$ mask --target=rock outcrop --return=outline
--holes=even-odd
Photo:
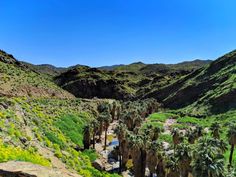
[[[58,169],[54,169],[45,167],[27,162],[9,161],[11,162],[1,163],[0,164],[0,176],[3,177],[81,177],[80,175],[73,173],[62,171],[61,171]]]

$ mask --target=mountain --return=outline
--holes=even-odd
[[[127,64],[129,65],[122,64],[118,65],[106,66],[98,67],[98,69],[112,71],[110,70],[115,71],[113,70],[120,71],[137,71],[143,67],[147,65],[141,62],[134,62],[136,63]]]
[[[135,87],[138,81],[144,77],[142,76],[138,76],[136,73],[130,72],[129,73],[112,71],[102,70],[96,68],[92,68],[84,66],[80,66],[69,70],[67,72],[63,73],[55,78],[55,82],[62,88],[68,91],[73,94],[77,97],[87,98],[91,98],[95,97],[102,98],[126,99],[131,99],[136,92]]]
[[[174,109],[179,109],[190,114],[202,116],[205,115],[222,113],[235,108],[236,106],[236,88],[235,84],[236,78],[236,51],[233,51],[213,61],[207,60],[197,60],[175,64],[146,64],[139,62],[128,65],[116,66],[111,70],[107,70],[87,67],[83,68],[79,67],[71,69],[55,78],[56,83],[61,87],[78,97],[93,98],[93,97],[104,98],[111,98],[125,100],[130,100],[148,98],[155,98],[167,108]]]
[[[145,64],[141,62],[138,62],[127,65],[117,65],[107,69],[106,67],[98,68],[91,68],[87,66],[79,66],[71,68],[67,71],[55,77],[55,81],[59,86],[73,94],[77,97],[88,98],[98,97],[99,98],[109,98],[125,100],[134,99],[138,97],[141,97],[155,88],[159,88],[171,83],[180,78],[205,65],[211,61],[196,60],[191,62],[186,62],[178,64],[169,65],[161,64]]]
[[[188,61],[176,64],[146,64],[138,62],[127,65],[117,65],[109,67],[93,68],[88,66],[78,65],[66,68],[55,67],[51,65],[34,65],[16,60],[13,56],[3,51],[0,51],[0,70],[1,74],[0,91],[0,95],[15,96],[25,96],[48,97],[71,98],[74,96],[84,98],[111,98],[121,100],[131,100],[147,98],[155,98],[167,108],[174,109],[181,109],[194,115],[199,114],[199,115],[224,112],[231,109],[236,105],[234,96],[235,90],[234,86],[235,68],[235,50],[229,53],[212,62],[211,60],[198,60]]]
[[[212,113],[221,113],[236,108],[236,84],[235,86],[236,79],[236,51],[232,51],[209,64],[209,65],[196,70],[190,74],[178,80],[173,83],[149,93],[144,97],[153,97],[160,101],[167,107],[173,109],[177,109],[187,107],[183,110],[190,113],[202,115]]]
[[[87,100],[77,99],[71,94],[56,85],[53,81],[53,77],[48,75],[43,72],[39,72],[30,66],[17,60],[12,55],[0,50],[0,130],[1,134],[0,147],[0,176],[18,176],[57,177],[61,176],[66,177],[75,177],[88,176],[99,177],[103,176],[110,177],[119,177],[119,175],[109,173],[95,169],[92,164],[98,157],[97,153],[93,150],[84,150],[83,146],[83,132],[84,128],[93,118],[97,116],[97,107],[101,104],[108,104],[110,100]]]
[[[119,64],[121,65],[116,65],[106,66],[98,67],[98,69],[105,70],[113,70],[119,67],[125,66],[123,65],[125,64]]]
[[[225,143],[229,139],[224,135],[228,130],[226,126],[235,121],[236,109],[236,51],[231,52],[212,62],[199,60],[170,65],[160,64],[146,64],[139,62],[128,65],[121,65],[108,69],[95,68],[79,65],[67,68],[58,68],[48,65],[37,66],[18,61],[12,55],[0,50],[0,132],[1,136],[0,145],[0,176],[68,176],[77,177],[82,176],[105,177],[120,177],[116,173],[118,158],[117,150],[113,144],[118,139],[115,130],[121,122],[125,124],[124,131],[132,136],[124,136],[123,143],[135,140],[145,143],[153,140],[152,131],[164,129],[164,132],[159,133],[158,141],[168,144],[168,149],[160,147],[163,152],[174,152],[174,146],[170,130],[179,130],[186,133],[192,127],[200,126],[204,130],[209,129],[217,122],[221,127],[220,136]],[[138,171],[138,165],[141,161],[136,159],[129,146],[123,153],[118,151],[122,156],[131,154],[132,164],[137,164],[129,171],[124,171],[133,175]],[[192,136],[183,136],[185,143],[189,142],[193,147],[202,148],[201,137],[192,144]],[[224,154],[219,154],[224,162],[222,169],[227,166],[230,152],[230,147]],[[193,128],[191,135],[197,136],[201,130]],[[106,117],[115,116],[114,122],[107,121]],[[88,149],[91,142],[95,142],[95,149]],[[109,124],[108,128],[103,132],[104,123]],[[204,139],[208,141],[209,135],[203,133]],[[98,98],[112,98],[120,100],[102,99]],[[142,152],[137,152],[140,160]],[[164,159],[173,156],[169,153]],[[150,160],[150,153],[145,159]],[[87,98],[99,97],[93,100]],[[141,171],[145,172],[145,165]],[[143,149],[142,151],[149,153]]]
[[[195,59],[197,60],[189,61],[185,61],[180,63],[174,64],[145,64],[141,62],[137,62],[126,65],[116,65],[100,67],[98,69],[104,70],[127,71],[140,72],[146,74],[150,73],[151,72],[167,72],[171,70],[188,70],[188,71],[200,68],[201,67],[212,62],[211,60],[205,60]]]
[[[121,65],[114,68],[115,71],[121,71],[136,72],[138,71],[145,66],[147,65],[141,62],[134,62],[136,63],[132,63],[128,65]]]
[[[57,86],[50,78],[46,77],[42,74],[35,72],[32,68],[17,60],[11,55],[1,50],[0,53],[0,95],[11,96],[24,96],[45,97],[68,98],[73,98],[74,96],[66,91]]]
[[[30,68],[34,71],[41,74],[45,74],[51,76],[55,76],[60,74],[68,70],[66,69],[68,68],[60,67],[56,67],[52,65],[47,64],[35,65],[25,62],[20,62],[22,63]]]

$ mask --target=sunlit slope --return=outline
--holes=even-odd
[[[192,112],[201,114],[214,113],[218,113],[227,111],[231,109],[235,109],[236,107],[236,50],[221,57],[206,67],[201,68],[190,74],[180,79],[174,83],[167,86],[159,90],[153,92],[147,95],[149,97],[154,97],[158,100],[162,101],[165,106],[171,108],[182,108],[188,106],[187,110]]]
[[[13,56],[8,54],[3,51],[0,51],[0,95],[13,96],[22,96],[45,97],[68,98],[73,98],[74,96],[67,92],[62,89],[52,82],[49,77],[47,77],[44,75],[33,71],[25,65],[22,63],[16,60]]]

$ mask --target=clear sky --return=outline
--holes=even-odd
[[[236,48],[236,0],[0,0],[0,48],[8,52],[13,54],[16,58],[36,64],[46,63],[53,64],[57,66],[68,66],[78,64],[97,66],[117,64],[123,64],[141,61],[147,63],[175,63],[186,60],[190,60],[198,58],[205,59],[214,59]]]

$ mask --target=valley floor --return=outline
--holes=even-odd
[[[198,141],[202,141],[200,137],[194,144],[189,143],[189,132],[195,132],[200,126],[203,139],[212,137],[211,125],[216,122],[220,124],[220,138],[226,144],[226,148],[223,154],[224,165],[226,170],[230,153],[230,147],[227,136],[228,125],[236,121],[236,112],[234,111],[199,119],[199,118],[181,115],[179,111],[173,110],[166,111],[160,110],[153,111],[140,118],[143,113],[132,113],[133,106],[137,104],[145,104],[135,102],[123,103],[129,106],[123,109],[120,120],[115,120],[109,123],[107,130],[107,147],[104,151],[105,137],[105,133],[103,129],[101,136],[101,141],[96,143],[94,151],[91,144],[89,149],[84,151],[84,126],[91,125],[91,121],[95,119],[99,120],[99,116],[104,113],[97,114],[99,105],[111,105],[114,101],[96,99],[92,100],[86,99],[76,99],[72,100],[62,99],[37,99],[21,97],[10,98],[2,97],[0,100],[0,163],[0,169],[6,171],[15,173],[19,171],[40,177],[54,176],[77,177],[81,176],[90,177],[118,177],[119,175],[112,172],[119,172],[120,165],[119,154],[117,158],[112,156],[116,147],[122,144],[119,133],[116,131],[122,124],[126,123],[124,131],[127,133],[129,144],[140,136],[144,136],[148,139],[152,136],[153,131],[160,130],[156,139],[164,149],[156,152],[163,152],[171,155],[175,150],[175,137],[172,130],[178,130],[178,137],[183,137],[183,143],[198,149]],[[122,176],[134,176],[136,167],[131,149],[127,149],[123,153],[127,152],[130,156],[127,160],[125,169],[122,170]],[[143,139],[137,140],[143,142],[146,148],[150,148],[148,145],[156,142]],[[233,154],[233,167],[236,167],[236,153]],[[147,165],[146,170],[146,175],[149,175],[150,171]],[[178,140],[178,144],[182,145],[182,140]],[[135,128],[134,124],[138,124],[138,128]],[[135,114],[138,116],[131,117]],[[147,149],[148,154],[150,150]]]

